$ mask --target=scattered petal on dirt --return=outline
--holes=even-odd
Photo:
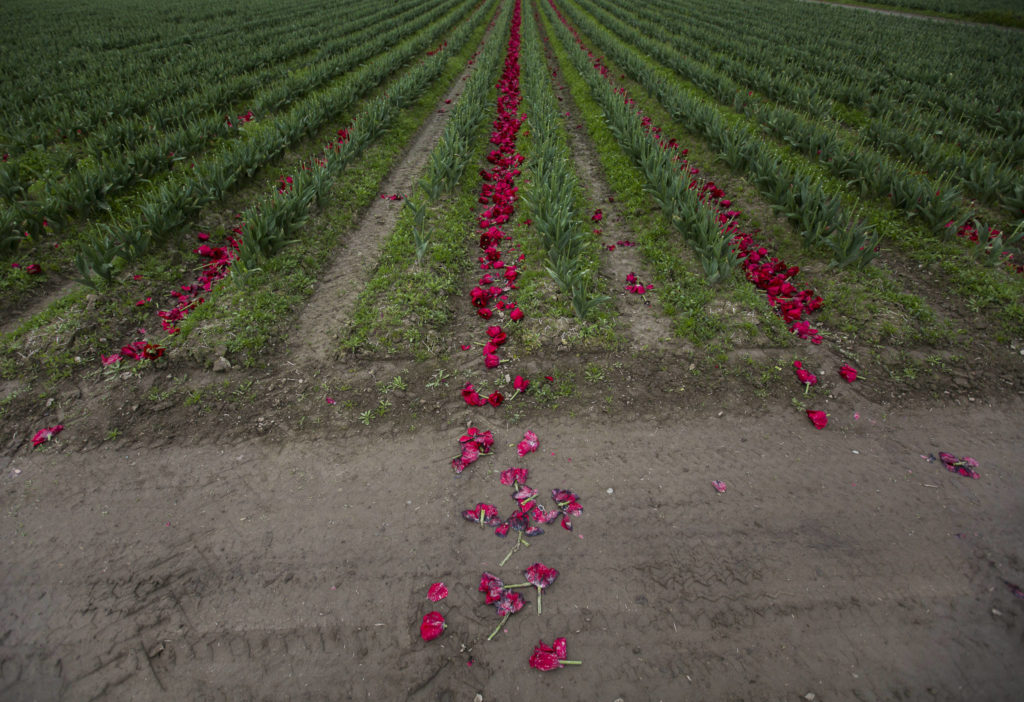
[[[433,602],[437,602],[447,597],[449,593],[448,589],[443,582],[437,582],[430,585],[428,592],[428,598]]]

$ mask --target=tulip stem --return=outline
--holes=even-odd
[[[541,604],[542,592],[543,592],[542,588],[538,587],[537,590],[538,594],[537,607],[537,614],[540,615],[541,613]]]
[[[567,660],[559,660],[558,663],[564,665],[581,665],[583,661]]]
[[[498,633],[502,627],[507,621],[510,615],[506,614],[498,625],[487,638],[488,641],[492,640]]]
[[[517,542],[499,564],[499,566],[504,566],[513,554],[518,551],[521,545],[529,547],[529,543],[524,540],[522,536],[522,532],[517,532]]]

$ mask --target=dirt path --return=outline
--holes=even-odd
[[[638,239],[625,219],[617,210],[614,194],[609,186],[595,148],[580,122],[580,114],[569,89],[564,85],[558,72],[559,68],[549,46],[545,45],[545,55],[556,95],[567,115],[566,125],[571,151],[580,180],[590,200],[598,203],[603,218],[592,226],[601,233],[599,237],[605,252],[601,275],[611,279],[617,312],[634,349],[674,350],[678,352],[691,351],[687,346],[672,342],[672,333],[669,323],[656,304],[648,304],[647,297],[624,292],[628,273],[636,273],[642,282],[651,280],[639,255],[631,245]]]
[[[456,104],[464,89],[465,81],[473,70],[472,66],[466,69],[453,84],[436,109],[415,135],[407,151],[382,184],[384,195],[400,194],[403,200],[376,199],[363,215],[357,227],[347,236],[332,265],[321,278],[317,289],[298,320],[291,353],[299,364],[319,364],[329,359],[337,349],[338,331],[351,316],[364,282],[371,276],[383,244],[397,223],[406,197],[412,195],[417,182],[425,169],[427,162],[449,119],[451,107]]]
[[[1024,31],[1024,29],[993,24],[986,22],[975,22],[968,20],[962,20],[954,18],[919,14],[915,13],[849,4],[827,0],[800,0],[804,2],[835,6],[887,15],[940,22],[973,26],[983,26],[1001,30],[1016,32]]]
[[[788,413],[748,420],[721,418],[620,423],[580,415],[536,426],[542,449],[520,460],[509,447],[532,422],[496,431],[498,452],[454,479],[445,457],[454,453],[458,426],[390,437],[387,447],[344,433],[301,443],[213,443],[167,451],[101,451],[23,456],[3,467],[0,567],[0,697],[7,699],[363,699],[484,700],[527,699],[794,699],[812,691],[820,699],[1018,699],[1024,684],[1019,662],[1024,626],[1024,605],[1002,580],[1023,584],[1024,482],[1018,467],[1024,443],[1018,405],[967,412],[902,412],[862,419],[850,432],[815,432]],[[542,496],[558,486],[578,491],[585,509],[572,534],[554,526],[502,569],[496,565],[511,544],[458,518],[458,512],[484,499],[507,511],[511,502],[493,472],[514,463],[528,468]],[[484,641],[497,620],[476,589],[482,570],[511,579],[536,560],[560,569],[539,618],[529,604],[493,642]],[[534,643],[564,634],[582,668],[542,674],[526,666]],[[942,449],[974,455],[981,463],[981,480],[961,478],[919,457]],[[431,608],[445,613],[450,627],[436,646],[422,644],[416,626]],[[452,590],[448,599],[431,605],[426,587],[440,579]],[[716,495],[710,481],[725,480],[729,492]]]

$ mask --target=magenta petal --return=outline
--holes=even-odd
[[[428,598],[433,602],[437,602],[447,597],[449,593],[448,589],[443,582],[437,582],[430,585],[428,592]]]

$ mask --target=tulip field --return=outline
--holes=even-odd
[[[1018,699],[1024,688],[1017,660],[1024,624],[1022,531],[1024,410],[1024,42],[1013,3],[904,0],[860,8],[797,0],[478,0],[175,2],[14,0],[0,8],[8,34],[0,54],[0,495],[0,698],[7,699],[534,699],[957,699]]]

